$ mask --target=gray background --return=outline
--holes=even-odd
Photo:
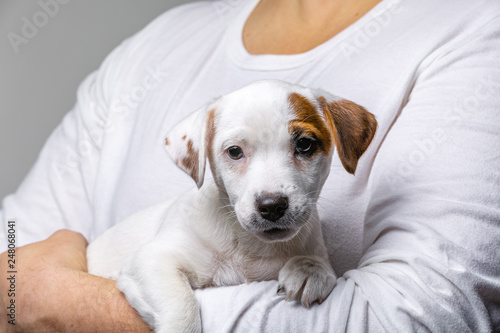
[[[0,200],[6,195],[15,191],[34,163],[46,139],[74,104],[78,85],[88,74],[97,68],[107,54],[124,39],[139,30],[167,9],[191,0],[56,0],[4,0],[0,0]],[[10,31],[22,37],[27,36],[28,43],[19,45],[17,54],[8,38]],[[32,36],[22,30],[25,24],[24,18],[33,24],[37,19],[40,26]],[[44,10],[40,4],[57,3],[57,8],[53,5]],[[44,22],[44,17],[49,19]]]

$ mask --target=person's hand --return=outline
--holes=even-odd
[[[7,294],[11,283],[5,278],[0,278],[0,303],[2,314],[0,321],[0,331],[15,332],[97,332],[126,331],[127,329],[149,331],[148,327],[142,322],[136,312],[129,306],[124,297],[116,287],[114,281],[94,276],[87,273],[86,251],[87,241],[81,234],[65,230],[59,230],[46,240],[16,249],[15,312],[15,326],[7,323],[11,319],[6,312],[11,299]],[[0,255],[0,264],[3,274],[7,273],[8,252]]]
[[[2,327],[7,327],[9,331],[48,331],[59,328],[62,323],[57,322],[57,313],[62,318],[71,318],[71,313],[79,304],[71,308],[66,308],[63,299],[76,288],[75,283],[87,271],[87,266],[85,253],[87,244],[86,239],[80,234],[64,230],[60,230],[46,240],[16,249],[15,255],[17,275],[14,282],[15,288],[15,298],[8,297],[8,291],[10,287],[10,281],[5,278],[0,280],[2,307],[3,312],[10,304],[13,298],[15,302],[15,326],[7,322],[14,317],[2,316]],[[0,257],[0,261],[3,273],[7,272],[8,253],[3,253]]]

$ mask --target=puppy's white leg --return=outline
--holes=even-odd
[[[187,274],[180,265],[175,255],[159,248],[158,246],[146,246],[135,254],[131,261],[123,269],[117,283],[118,288],[123,292],[130,303],[155,332],[177,332],[196,333],[201,332],[201,320],[197,303],[188,279]]]
[[[326,259],[316,256],[295,256],[288,260],[279,273],[279,286],[278,293],[286,292],[286,300],[291,299],[297,300],[307,307],[316,302],[320,303],[325,300],[333,289],[336,283],[336,276],[330,264]]]

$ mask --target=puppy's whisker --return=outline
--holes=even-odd
[[[316,145],[307,145],[307,138],[295,138],[300,131],[314,133],[322,130],[326,118],[333,118],[337,129],[344,134],[336,141],[348,139],[346,157],[367,149],[367,140],[357,143],[359,134],[375,133],[376,121],[365,109],[350,101],[348,116],[341,116],[329,110],[330,103],[339,101],[336,97],[323,92],[274,80],[262,80],[254,83],[206,105],[174,126],[164,140],[164,144],[173,161],[193,179],[201,189],[189,192],[177,198],[134,215],[106,232],[90,245],[87,253],[89,272],[100,273],[106,277],[119,277],[120,288],[149,325],[157,331],[176,332],[187,330],[201,332],[201,320],[192,289],[214,286],[234,285],[246,282],[279,279],[279,291],[286,291],[286,299],[303,299],[306,307],[315,302],[322,302],[331,292],[335,283],[335,275],[328,260],[319,223],[312,211],[336,205],[327,198],[321,198],[320,204],[315,203],[320,196],[317,183],[326,179],[318,174],[331,161],[325,149],[314,152]],[[210,182],[203,179],[208,156],[215,181]],[[144,224],[146,220],[155,226],[156,234],[144,232]],[[296,154],[289,154],[291,140],[295,140]],[[295,210],[298,214],[295,220],[288,215]],[[296,288],[307,283],[311,288]],[[270,148],[278,154],[270,154]]]

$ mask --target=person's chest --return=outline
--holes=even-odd
[[[262,71],[242,69],[232,63],[223,49],[215,47],[213,54],[187,54],[181,67],[177,65],[181,54],[173,53],[166,56],[151,57],[140,66],[141,70],[129,77],[127,84],[114,94],[108,119],[108,129],[104,142],[96,182],[105,191],[97,191],[95,200],[106,204],[96,205],[94,215],[98,224],[104,227],[115,224],[133,213],[182,193],[195,185],[191,178],[178,168],[168,156],[164,148],[166,134],[178,121],[222,95],[259,79],[278,79],[316,88],[344,97],[364,106],[367,110],[375,114],[379,123],[378,133],[372,145],[362,158],[355,176],[348,174],[335,153],[333,160],[330,175],[325,184],[318,205],[319,214],[324,226],[325,239],[334,268],[341,272],[354,267],[361,255],[364,217],[369,198],[365,190],[368,183],[371,163],[376,156],[376,150],[398,113],[405,93],[404,87],[397,87],[402,76],[399,70],[388,71],[382,76],[383,67],[366,67],[366,61],[350,62],[339,52],[329,57],[323,57],[299,67],[276,71]]]

